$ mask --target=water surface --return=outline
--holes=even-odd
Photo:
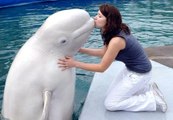
[[[2,102],[4,86],[7,74],[11,64],[16,54],[21,47],[38,29],[43,23],[48,16],[56,12],[61,10],[75,8],[79,8],[87,10],[92,17],[96,15],[98,10],[98,6],[103,3],[110,3],[118,7],[123,17],[123,22],[129,25],[133,34],[138,38],[143,47],[173,45],[173,0],[159,0],[155,1],[151,0],[115,0],[59,0],[55,2],[49,2],[34,4],[27,5],[18,7],[4,8],[0,9],[0,110]],[[92,72],[77,69],[76,91],[74,111],[75,115],[74,119],[77,119],[77,117],[80,113],[80,111],[86,97],[94,73]],[[85,47],[98,48],[102,46],[102,42],[99,30],[95,29],[91,35],[88,41],[84,46]],[[96,63],[100,61],[98,58],[80,54],[77,54],[75,58],[81,61]]]

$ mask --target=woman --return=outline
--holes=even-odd
[[[114,111],[118,110],[133,111],[156,111],[156,108],[159,108],[162,112],[166,112],[167,108],[167,105],[156,83],[149,85],[149,82],[151,78],[151,64],[148,58],[143,49],[136,39],[132,35],[128,26],[122,22],[121,14],[117,8],[111,5],[107,4],[102,4],[99,8],[98,14],[94,18],[95,23],[95,27],[100,29],[104,44],[102,49],[98,49],[80,48],[79,52],[91,55],[96,56],[102,57],[100,63],[96,64],[80,62],[68,56],[63,59],[59,59],[58,63],[63,70],[70,68],[75,67],[90,71],[99,72],[104,72],[111,64],[115,60],[121,61],[125,64],[125,68],[120,73],[118,76],[119,82],[113,82],[110,89],[109,88],[108,94],[105,100],[105,106],[107,110]]]

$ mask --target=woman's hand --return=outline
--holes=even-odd
[[[80,48],[78,52],[82,53],[83,49],[84,48]]]
[[[62,72],[63,71],[70,68],[75,67],[75,60],[71,57],[67,56],[63,59],[59,59],[58,63],[60,68],[62,68]]]

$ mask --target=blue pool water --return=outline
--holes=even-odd
[[[158,46],[173,45],[173,0],[159,0],[155,1],[151,0],[105,0],[60,0],[55,2],[49,2],[33,4],[22,6],[17,7],[5,8],[0,9],[0,110],[2,102],[4,86],[7,74],[11,64],[16,54],[23,44],[25,43],[27,39],[31,37],[42,24],[47,17],[57,11],[74,8],[81,8],[87,10],[91,16],[95,16],[97,13],[99,5],[106,2],[116,5],[119,9],[123,17],[123,21],[129,25],[131,29],[133,34],[138,38],[143,47]],[[92,72],[77,69],[76,91],[74,111],[75,115],[74,119],[77,119],[83,104],[89,88],[94,73]],[[84,46],[89,47],[96,48],[101,47],[102,43],[101,37],[99,33],[99,30],[95,29],[91,35],[88,41]],[[87,62],[99,62],[99,59],[95,57],[90,57],[86,55],[76,54],[76,59]]]

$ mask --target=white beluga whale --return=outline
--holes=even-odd
[[[81,9],[71,9],[57,12],[47,18],[43,24],[38,30],[22,47],[18,52],[10,68],[6,81],[3,100],[2,113],[3,117],[12,120],[70,120],[72,116],[73,108],[74,97],[75,87],[75,69],[73,68],[63,71],[59,68],[57,63],[59,58],[62,58],[66,56],[74,56],[82,45],[85,43],[94,27],[94,21],[86,11]]]

